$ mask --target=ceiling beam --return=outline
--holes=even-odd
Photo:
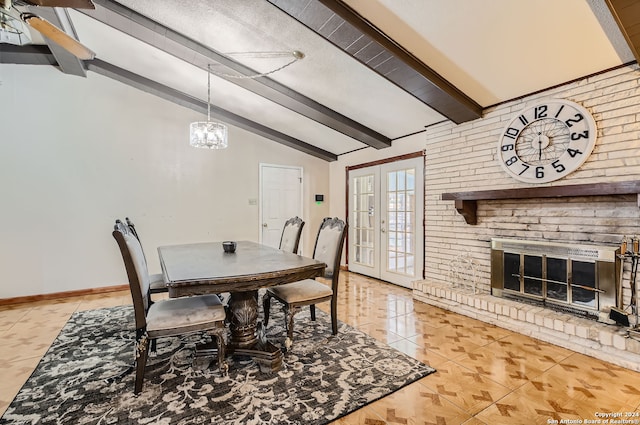
[[[626,40],[637,62],[640,62],[640,3],[636,0],[605,0],[607,5]]]
[[[48,38],[44,36],[43,37],[55,59],[63,73],[84,77],[86,77],[86,70],[82,61],[70,52]],[[48,21],[77,40],[78,38],[70,18],[66,9],[61,8],[43,7],[32,6],[28,9],[38,16]]]
[[[385,148],[391,146],[391,139],[277,82],[267,77],[253,78],[232,78],[221,76],[221,74],[240,75],[254,75],[259,73],[202,44],[195,41],[112,0],[93,0],[96,5],[96,10],[82,9],[78,11],[118,30],[204,70],[211,64],[219,71],[216,75],[282,106],[343,134],[377,149]]]
[[[482,117],[482,107],[429,67],[340,0],[266,0],[283,11],[372,70],[398,86],[455,123],[458,124]]]
[[[207,103],[179,91],[106,62],[98,59],[85,62],[89,70],[113,79],[130,86],[206,115],[208,107]],[[215,106],[211,105],[210,113],[211,117],[289,147],[326,161],[337,161],[337,155],[277,131]]]
[[[207,115],[207,103],[176,90],[98,59],[85,61],[83,65],[87,69],[135,88],[154,95],[179,105]],[[282,133],[218,107],[211,105],[210,115],[214,118],[263,137],[320,159],[331,162],[337,160],[337,155]],[[48,46],[43,45],[31,45],[19,46],[0,43],[0,63],[36,65],[58,65]]]
[[[54,56],[46,45],[28,45],[20,46],[0,43],[0,63],[10,64],[31,65],[50,65],[57,66],[58,64]]]

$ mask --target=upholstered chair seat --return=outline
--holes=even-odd
[[[222,303],[217,295],[205,295],[201,296],[179,298],[154,302],[149,308],[147,315],[147,333],[149,338],[180,335],[193,332],[197,332],[208,326],[214,322],[220,322],[225,320],[225,311]]]
[[[331,287],[315,280],[311,279],[307,279],[302,281],[296,282],[289,284],[277,286],[269,289],[272,295],[288,304],[292,304],[311,299],[314,299],[326,297],[331,297],[333,293]]]

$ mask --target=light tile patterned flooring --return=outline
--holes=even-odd
[[[333,423],[336,424],[397,425],[430,424],[538,424],[561,423],[562,419],[579,419],[586,423],[590,420],[605,422],[605,414],[622,415],[615,419],[632,421],[616,423],[640,423],[640,374],[632,371],[413,300],[409,290],[347,272],[342,272],[339,302],[339,319],[408,354],[436,368],[437,372],[418,381]],[[4,412],[72,313],[76,311],[130,304],[129,292],[115,292],[107,294],[86,296],[0,307],[0,413]],[[328,304],[319,307],[326,311]]]

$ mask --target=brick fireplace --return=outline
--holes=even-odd
[[[463,252],[472,256],[478,279],[475,292],[446,278],[435,279],[428,275],[426,279],[415,282],[413,294],[415,299],[580,352],[640,372],[640,338],[629,338],[627,327],[621,327],[608,318],[609,307],[617,305],[617,299],[621,297],[625,306],[630,303],[630,265],[616,259],[624,232],[640,232],[640,181],[618,185],[605,184],[589,196],[570,196],[583,190],[595,190],[590,186],[564,187],[560,196],[552,188],[548,199],[539,188],[530,193],[541,197],[527,198],[528,191],[499,191],[500,196],[489,192],[494,199],[477,199],[471,213],[475,215],[475,224],[468,224],[469,208],[464,209],[460,203],[452,205],[459,221],[461,240],[446,238],[439,241],[457,248],[444,255],[440,250],[439,268],[446,271],[447,265]],[[504,265],[492,269],[492,260],[506,252],[524,262],[526,256],[541,258],[545,246],[548,252],[528,270],[519,262],[516,270],[508,271],[507,276],[516,275],[508,291],[512,296],[504,297],[504,287],[496,290],[496,274],[505,275]],[[573,295],[554,296],[548,301],[539,288],[553,287],[553,282],[578,284]],[[591,279],[582,277],[574,283],[567,273],[574,268],[582,274],[586,269],[603,276]],[[563,268],[554,263],[552,267],[546,261],[566,260]],[[541,283],[536,289],[527,289],[525,275],[529,278],[528,284]],[[623,187],[618,195],[606,195],[617,187]],[[623,269],[621,293],[618,288],[621,265]],[[583,288],[592,285],[595,290],[598,279],[603,279],[596,291]],[[465,196],[478,196],[478,192],[464,192]],[[577,303],[571,303],[572,298],[581,298]]]
[[[414,283],[414,298],[432,304],[637,370],[640,366],[640,341],[626,337],[626,330],[617,326],[536,305],[532,305],[491,295],[491,239],[497,238],[617,247],[624,236],[640,235],[640,206],[637,191],[615,192],[610,185],[598,192],[571,192],[576,185],[621,184],[640,180],[640,88],[638,84],[640,65],[635,64],[593,76],[485,110],[481,119],[458,125],[447,122],[427,128],[425,134],[425,278]],[[567,99],[582,104],[595,118],[598,133],[594,151],[580,168],[564,178],[549,184],[529,184],[517,181],[506,174],[497,160],[498,139],[508,122],[527,105],[547,98]],[[451,282],[451,264],[462,255],[474,260],[477,294]],[[622,296],[625,306],[630,302],[630,263],[624,263]],[[475,192],[475,198],[445,198],[444,194],[464,193]],[[478,192],[506,192],[504,197],[478,196]]]

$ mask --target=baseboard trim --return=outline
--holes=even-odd
[[[89,295],[129,290],[129,284],[119,285],[106,287],[92,288],[79,290],[59,292],[55,293],[35,295],[0,299],[0,306],[28,303],[47,300],[66,298]]]

